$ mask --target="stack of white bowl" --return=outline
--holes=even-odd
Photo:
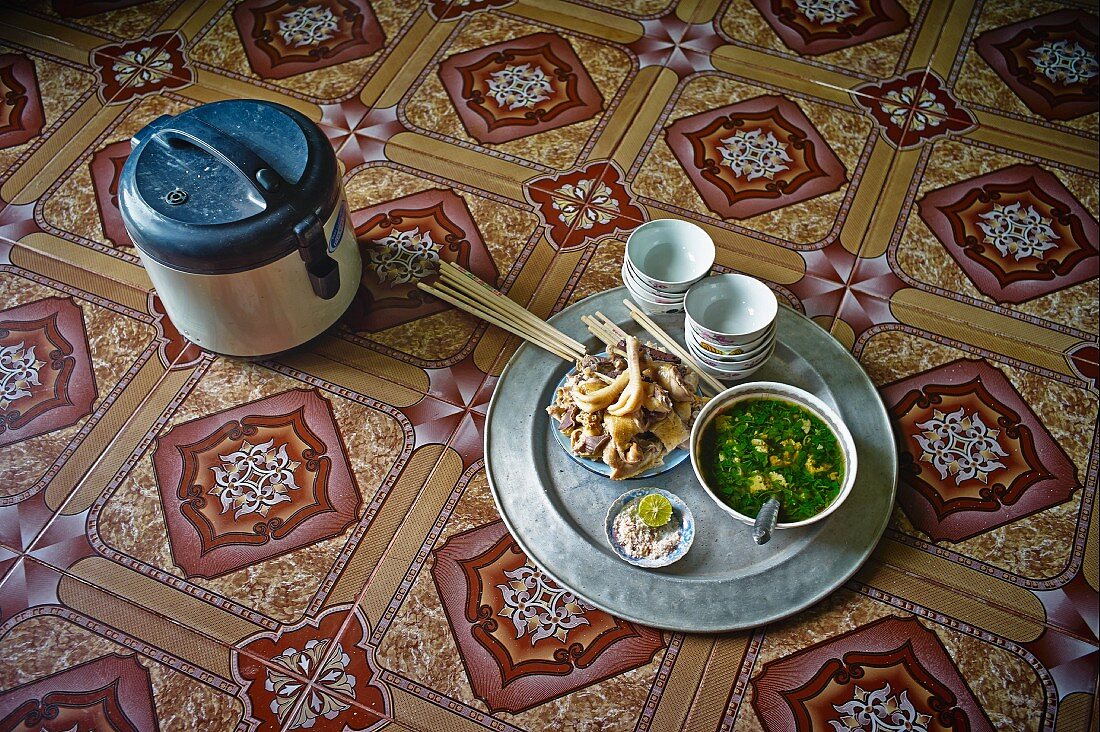
[[[697,225],[677,219],[662,219],[641,224],[628,238],[621,274],[624,283],[636,304],[649,313],[683,312],[687,291],[708,274],[715,258],[715,247],[709,235]]]
[[[685,341],[691,355],[705,372],[720,380],[744,379],[763,366],[773,353],[776,340],[776,318],[779,305],[773,292],[761,281],[742,274],[720,274],[703,280],[691,288],[685,298]]]

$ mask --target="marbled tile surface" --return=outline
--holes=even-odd
[[[1096,3],[957,0],[563,0],[133,0],[0,2],[0,727],[21,729],[222,730],[582,731],[963,729],[1096,732],[1099,586],[1096,517],[1100,356]],[[825,598],[759,626],[715,634],[685,633],[697,609],[682,606],[680,627],[656,630],[603,611],[541,570],[501,519],[484,440],[529,450],[529,434],[499,435],[490,402],[503,377],[536,391],[546,386],[506,366],[520,340],[426,293],[442,260],[457,263],[542,317],[618,286],[627,238],[644,221],[672,217],[698,223],[716,244],[715,272],[749,272],[843,345],[873,383],[891,421],[876,447],[898,454],[898,474],[874,477],[894,497],[866,563],[851,577],[817,577]],[[286,104],[317,124],[335,151],[363,269],[350,307],[323,335],[288,353],[249,361],[206,352],[182,338],[124,228],[117,190],[130,139],[155,118],[242,97]],[[543,491],[547,477],[532,474],[520,490]],[[256,317],[261,334],[286,325]]]

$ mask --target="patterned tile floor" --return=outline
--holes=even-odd
[[[95,730],[518,730],[1097,730],[1098,637],[1097,457],[1098,363],[1098,15],[1093,2],[942,0],[429,0],[208,0],[4,0],[0,19],[0,729]],[[876,383],[894,419],[901,464],[896,513],[868,564],[827,600],[786,620],[750,631],[710,637],[655,631],[579,606],[531,566],[497,518],[481,452],[487,400],[516,340],[383,277],[381,239],[437,249],[545,316],[586,295],[616,286],[625,235],[642,220],[679,216],[704,225],[718,244],[717,269],[757,275],[851,350]],[[366,268],[358,298],[338,328],[306,350],[255,364],[204,354],[180,338],[150,286],[117,212],[117,178],[131,135],[156,116],[235,96],[275,99],[319,122],[338,152]],[[291,500],[233,517],[183,487],[219,456],[279,444],[299,490]],[[520,621],[520,586],[537,612]]]

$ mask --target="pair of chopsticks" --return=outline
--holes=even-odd
[[[440,277],[432,286],[422,281],[417,283],[418,288],[554,354],[567,361],[573,362],[587,354],[584,345],[571,338],[465,270],[449,262],[440,261]]]
[[[587,353],[584,345],[563,333],[465,270],[449,262],[440,261],[440,277],[432,286],[420,280],[417,287],[459,308],[505,330],[570,362],[581,359]],[[711,396],[725,389],[721,383],[701,370],[687,352],[629,300],[623,300],[631,317],[670,353],[678,357],[683,364],[697,373],[704,384],[704,394],[709,390]],[[609,347],[625,340],[627,334],[607,316],[597,310],[595,317],[582,315],[582,320],[593,334]]]
[[[625,340],[627,335],[618,325],[600,311],[596,311],[593,316],[582,315],[581,320],[588,328],[589,332],[594,335],[608,347],[612,347]]]
[[[678,357],[682,363],[696,373],[704,384],[703,391],[705,395],[712,396],[724,390],[725,386],[715,378],[702,371],[686,351],[629,300],[624,300],[624,304],[628,309],[632,318],[662,345],[666,351]],[[582,320],[592,334],[609,346],[614,345],[625,339],[627,334],[620,327],[604,314],[598,311],[593,316],[582,316]]]

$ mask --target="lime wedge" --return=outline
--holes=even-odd
[[[673,511],[671,502],[662,495],[654,493],[644,496],[640,501],[637,508],[639,517],[647,526],[656,528],[663,526],[671,519]]]

